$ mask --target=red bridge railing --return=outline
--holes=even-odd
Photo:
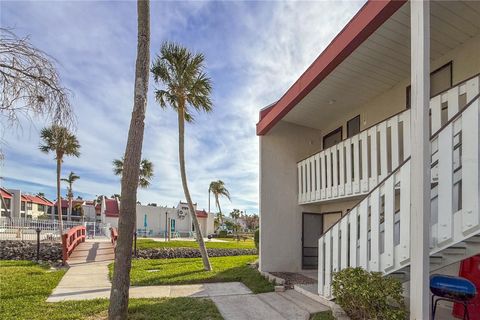
[[[118,233],[117,228],[113,227],[111,228],[110,229],[111,235],[110,239],[111,237],[111,242],[115,248],[116,246],[117,239],[118,237]]]
[[[85,241],[86,235],[86,230],[85,226],[78,226],[72,228],[66,233],[62,235],[62,254],[63,264],[67,261],[70,255],[77,246],[81,243]]]

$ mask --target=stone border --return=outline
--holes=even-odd
[[[275,284],[282,285],[282,287],[285,283],[285,280],[281,278],[277,277],[273,275],[268,272],[259,270],[260,274],[266,279],[271,282],[275,282]]]

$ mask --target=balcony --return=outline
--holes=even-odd
[[[354,136],[344,140],[336,145],[316,153],[297,163],[298,189],[298,204],[304,204],[315,203],[364,196],[374,189],[377,185],[406,161],[410,155],[410,110],[408,109],[364,130]],[[430,130],[432,135],[446,124],[473,98],[478,87],[479,76],[477,75],[431,98],[430,103]],[[437,173],[433,172],[432,177]],[[436,147],[432,143],[432,148]]]
[[[433,99],[430,104],[432,133],[431,140],[431,180],[430,272],[434,271],[478,253],[480,249],[480,233],[479,166],[480,82],[477,76]],[[331,285],[333,273],[348,267],[361,267],[370,271],[376,271],[398,277],[405,281],[409,280],[410,248],[410,203],[411,191],[410,159],[408,158],[380,182],[355,206],[319,239],[318,293],[328,299],[332,298]],[[466,104],[458,103],[465,98]]]

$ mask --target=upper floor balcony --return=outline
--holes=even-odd
[[[298,204],[316,203],[362,196],[366,195],[391,173],[404,163],[410,157],[410,110],[406,109],[330,147],[320,151],[302,160],[297,163],[298,197]],[[463,109],[468,101],[472,100],[478,92],[479,74],[431,97],[430,103],[430,132],[432,136],[451,120],[453,116]],[[436,169],[432,168],[432,184],[436,179]],[[432,144],[432,150],[438,147],[437,142]],[[431,159],[435,162],[435,152]]]

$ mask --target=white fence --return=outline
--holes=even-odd
[[[298,203],[303,204],[368,194],[381,181],[410,156],[410,109],[405,111],[369,128],[350,138],[344,140],[336,145],[321,151],[297,163],[298,179]],[[441,126],[451,119],[466,103],[478,84],[479,77],[476,76],[432,98],[430,103],[431,117],[431,134],[439,130]]]
[[[410,253],[410,162],[408,158],[403,164],[377,186],[355,207],[319,239],[318,294],[331,299],[331,284],[333,273],[348,267],[361,267],[370,271],[378,271],[387,274],[401,269],[409,264]],[[447,106],[439,109],[436,98],[432,103],[432,121],[437,122],[435,112],[449,112],[441,123],[442,128],[432,122],[432,128],[438,130],[431,138],[432,148],[431,230],[430,251],[432,255],[452,245],[460,242],[480,232],[479,194],[479,161],[480,149],[479,145],[480,105],[479,93],[480,89],[479,78],[475,77],[467,82],[465,87],[466,101],[471,101],[461,113],[450,113],[450,107],[458,109],[459,94],[455,100],[446,100]],[[456,97],[448,91],[446,95]]]
[[[40,229],[40,237],[41,241],[60,241],[59,226],[59,221],[43,220],[37,220],[22,218],[14,218],[0,217],[0,240],[20,240],[37,241],[37,235],[36,228]],[[63,224],[64,232],[71,228],[83,224],[80,222],[70,222],[64,221]]]

